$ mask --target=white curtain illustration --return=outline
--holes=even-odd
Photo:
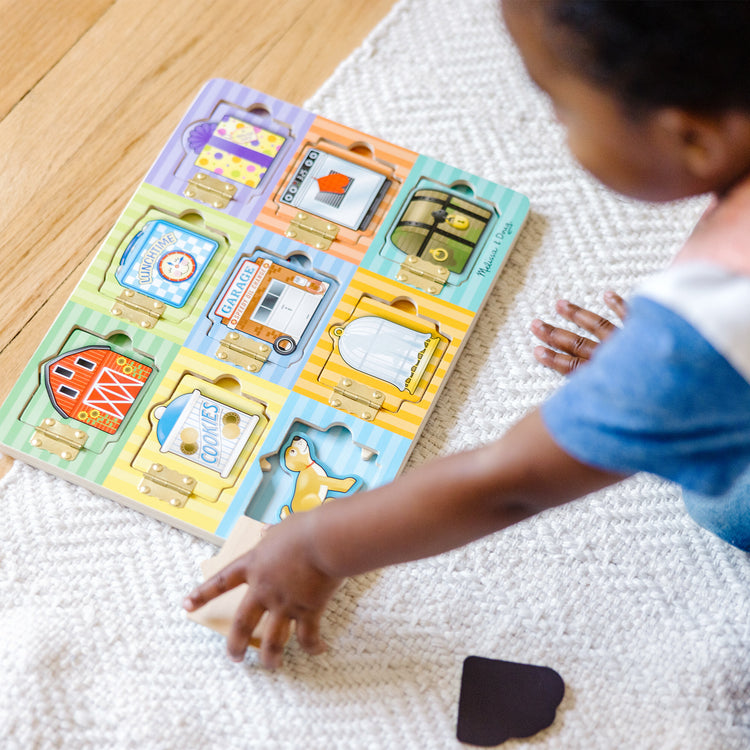
[[[351,321],[346,327],[334,329],[333,334],[339,336],[339,353],[348,366],[394,385],[401,390],[415,391],[416,383],[410,383],[413,371],[432,336],[431,334],[417,331],[394,322],[375,316],[366,316]]]

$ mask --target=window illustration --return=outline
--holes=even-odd
[[[391,183],[384,175],[377,172],[316,148],[310,148],[290,182],[280,194],[280,201],[342,226],[359,231],[366,229]]]
[[[450,342],[433,320],[421,316],[416,308],[407,300],[399,300],[393,305],[365,294],[360,297],[345,318],[330,324],[327,330],[328,342],[323,343],[329,351],[325,362],[317,377],[318,382],[333,391],[327,403],[360,417],[367,412],[373,417],[375,408],[395,413],[400,411],[406,402],[417,404],[423,400]]]
[[[258,338],[271,344],[279,354],[290,354],[294,351],[329,287],[328,283],[277,264],[267,259],[250,260],[245,258],[237,267],[214,309],[214,313],[228,327]]]
[[[333,328],[331,333],[337,340],[339,354],[349,367],[394,385],[397,389],[414,394],[427,365],[440,342],[440,338],[432,333],[415,330],[390,320],[374,316],[357,318],[346,325]]]
[[[463,271],[492,216],[491,211],[473,202],[464,199],[444,190],[422,189],[414,193],[392,232],[391,239],[395,246],[407,255],[415,255],[456,273]]]

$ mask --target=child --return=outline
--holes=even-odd
[[[417,468],[389,485],[295,515],[270,528],[257,547],[191,593],[183,605],[190,611],[241,582],[250,584],[228,638],[229,657],[241,661],[257,621],[267,612],[260,658],[265,667],[278,667],[293,620],[300,647],[313,654],[324,650],[318,623],[329,599],[344,578],[383,566],[441,553],[508,526],[531,515],[605,487],[636,471],[650,471],[683,484],[687,506],[699,522],[737,546],[750,550],[750,98],[747,34],[750,24],[750,2],[594,2],[590,0],[504,0],[503,15],[533,80],[550,96],[576,159],[599,180],[623,194],[650,200],[669,200],[712,191],[716,199],[669,270],[644,285],[629,303],[624,324],[615,334],[598,316],[568,305],[562,313],[607,339],[546,404],[530,413],[494,443]],[[573,334],[536,322],[533,328],[548,346],[536,350],[541,361],[564,372],[589,355],[593,344],[578,346]],[[623,312],[623,302],[611,299],[615,311]]]

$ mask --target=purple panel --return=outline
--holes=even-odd
[[[199,171],[214,176],[211,171],[202,169],[195,164],[199,143],[206,142],[211,136],[214,126],[226,115],[248,123],[259,126],[286,139],[276,156],[270,159],[266,172],[256,188],[226,180],[236,188],[234,198],[223,211],[245,221],[252,222],[272,192],[315,118],[315,114],[234,82],[217,78],[209,81],[199,93],[146,176],[146,182],[182,197],[190,178]]]

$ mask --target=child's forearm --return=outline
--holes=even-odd
[[[236,614],[226,643],[232,659],[241,659],[262,616],[267,615],[262,637],[261,660],[268,667],[277,667],[293,620],[296,624],[296,637],[305,651],[318,654],[325,645],[320,637],[320,618],[327,602],[344,577],[391,564],[437,554],[507,526],[548,507],[577,497],[616,481],[620,477],[588,467],[567,456],[551,439],[538,413],[533,413],[516,425],[500,440],[483,448],[439,460],[414,471],[395,482],[372,491],[330,502],[312,511],[294,514],[270,530],[257,545],[188,595],[184,605],[190,612],[239,584],[249,585]]]
[[[517,424],[500,440],[472,451],[451,456],[416,469],[391,484],[357,496],[327,504],[308,516],[316,564],[329,575],[340,577],[352,575],[383,566],[433,555],[461,545],[508,526],[549,507],[563,503],[618,481],[623,477],[581,464],[560,449],[549,435],[538,412],[534,412]]]

